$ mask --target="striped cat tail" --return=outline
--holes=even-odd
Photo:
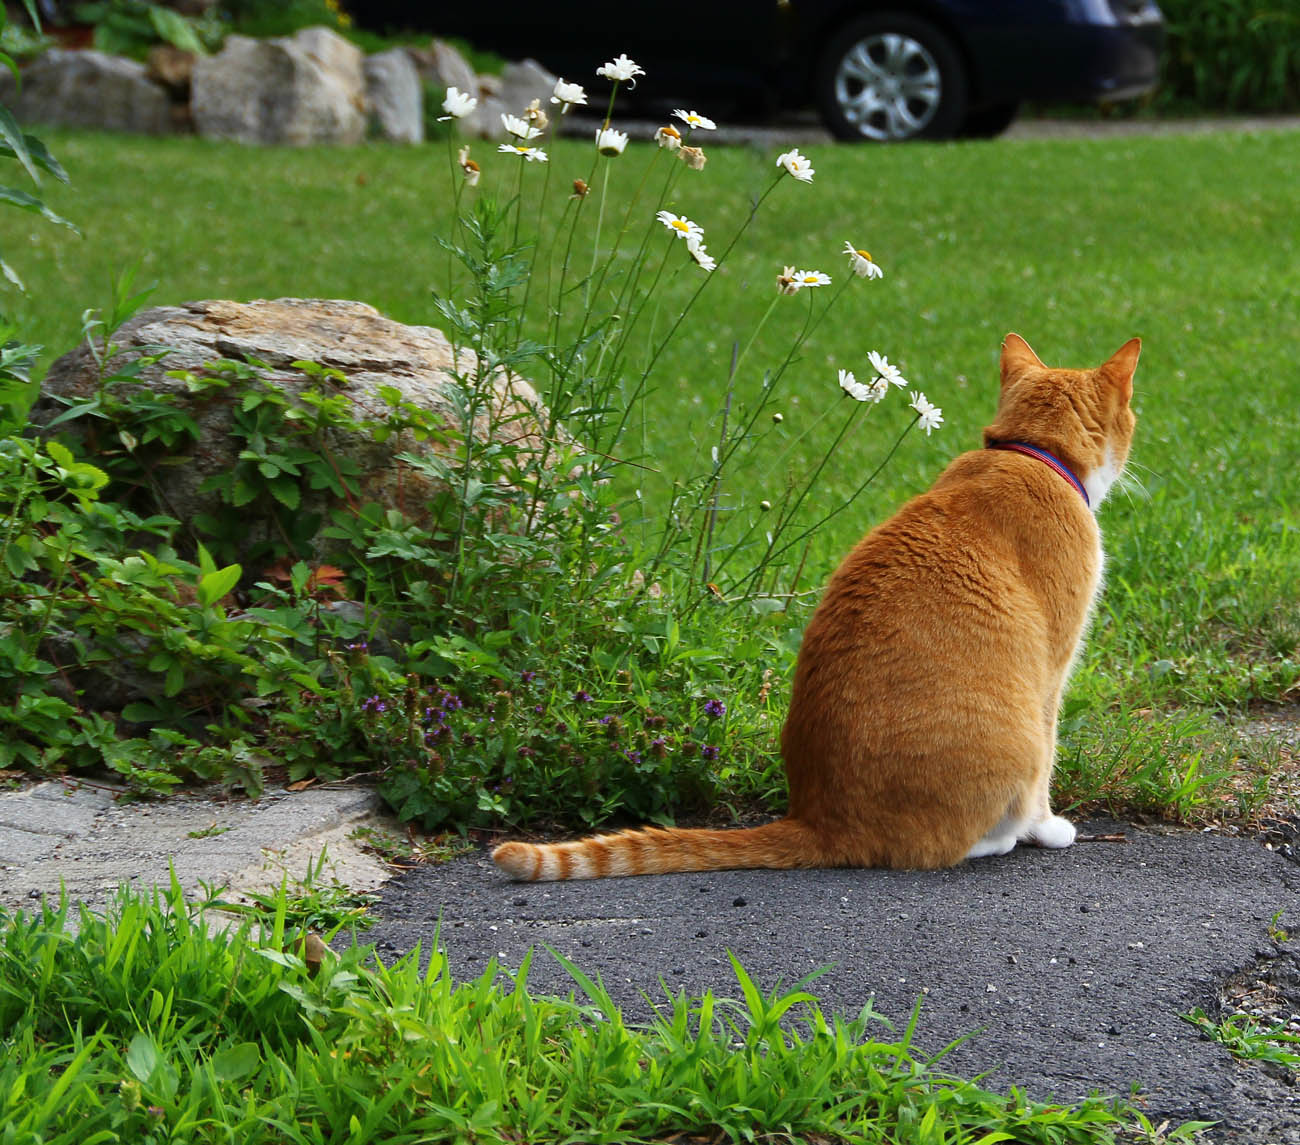
[[[783,819],[759,827],[720,830],[647,828],[597,836],[565,843],[537,845],[513,841],[499,845],[491,854],[496,865],[517,881],[539,881],[753,868],[784,869],[828,865],[815,831],[797,820]]]

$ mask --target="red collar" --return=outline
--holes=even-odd
[[[1092,503],[1083,484],[1069,468],[1051,453],[1029,444],[1016,441],[990,442],[987,448],[1020,453],[1038,459],[1069,482],[1082,497],[1090,509]]]

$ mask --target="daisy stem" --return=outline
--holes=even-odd
[[[713,274],[707,274],[693,293],[653,351],[649,362],[643,371],[624,411],[614,436],[615,441],[622,435],[631,404],[640,400],[649,377],[659,358],[670,343],[678,328],[683,322]],[[717,260],[717,268],[721,267],[730,252],[752,223],[760,207],[780,179],[779,175],[752,205],[748,215]]]
[[[833,518],[851,506],[882,471],[897,451],[904,439],[919,420],[919,415],[905,426],[885,456],[873,470],[859,485],[853,493],[816,521],[804,529],[795,537],[776,550],[771,545],[757,569],[746,578],[751,583],[757,575],[761,575],[762,566],[791,549],[812,536]],[[826,461],[835,450],[843,436],[843,430],[804,489],[804,493],[814,483]],[[803,498],[802,494],[790,513],[774,535],[774,540],[779,537]]]
[[[609,180],[610,164],[606,161],[602,175],[599,208],[592,250],[592,258],[591,269],[584,289],[584,316],[583,329],[586,325],[586,318],[590,316],[592,288],[592,281],[595,276],[600,246],[600,238],[605,208],[606,198]]]

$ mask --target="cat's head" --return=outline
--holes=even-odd
[[[1098,506],[1120,474],[1129,454],[1136,418],[1131,408],[1134,375],[1142,343],[1136,337],[1127,342],[1106,362],[1093,370],[1046,367],[1022,337],[1011,332],[1002,343],[1000,398],[995,422],[984,430],[985,445],[1000,441],[1019,441],[1046,450],[1068,465],[1087,489],[1092,506]]]

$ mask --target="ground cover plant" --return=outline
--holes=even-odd
[[[123,890],[105,917],[75,911],[76,935],[68,933],[67,901],[0,919],[0,1126],[6,1140],[57,1145],[124,1141],[357,1142],[637,1142],[700,1134],[711,1140],[833,1140],[847,1142],[1056,1143],[1191,1139],[1195,1124],[1158,1135],[1135,1107],[1095,1098],[1071,1107],[1031,1101],[1019,1093],[997,1094],[943,1073],[942,1058],[927,1059],[910,1043],[918,1017],[896,1030],[867,1007],[856,1018],[825,1016],[804,984],[767,992],[736,963],[736,997],[665,995],[647,1027],[629,1027],[601,987],[570,965],[575,990],[568,999],[534,997],[527,991],[528,962],[511,975],[493,965],[473,981],[454,983],[436,952],[423,973],[418,950],[387,966],[363,945],[311,958],[286,920],[290,907],[282,891],[266,924],[223,933],[174,886],[147,896]]]
[[[1260,807],[1282,752],[1240,742],[1230,723],[1253,703],[1293,697],[1297,676],[1297,519],[1288,476],[1298,431],[1277,414],[1296,394],[1278,319],[1295,306],[1294,240],[1275,188],[1297,157],[1293,135],[1223,135],[1110,142],[1061,141],[814,151],[815,185],[786,187],[822,197],[769,196],[734,255],[712,276],[709,314],[684,323],[659,360],[634,439],[645,469],[624,468],[613,480],[641,489],[646,527],[662,515],[672,493],[658,458],[696,457],[706,472],[725,407],[732,347],[761,326],[741,370],[778,365],[805,322],[804,299],[777,299],[773,280],[784,264],[824,264],[838,281],[844,240],[868,247],[887,277],[843,298],[791,363],[761,451],[728,474],[722,504],[780,503],[789,475],[813,472],[841,427],[837,369],[864,369],[868,349],[882,348],[945,409],[941,432],[909,435],[856,505],[825,523],[804,556],[796,591],[814,591],[843,549],[903,497],[924,487],[951,454],[974,444],[992,409],[996,345],[1008,328],[1023,332],[1049,361],[1090,361],[1096,347],[1143,335],[1134,472],[1141,484],[1104,507],[1110,582],[1067,702],[1060,786],[1064,805],[1100,800],[1191,818]],[[5,219],[6,250],[21,240],[30,291],[7,302],[26,339],[62,350],[77,341],[84,301],[108,297],[111,278],[139,257],[138,281],[157,280],[154,302],[289,295],[362,298],[402,321],[438,322],[430,292],[444,289],[452,262],[436,236],[454,233],[459,172],[454,155],[387,148],[281,153],[274,169],[248,165],[242,149],[191,140],[125,140],[52,132],[49,143],[73,175],[72,187],[46,189],[52,208],[79,223],[85,236]],[[660,615],[616,633],[601,651],[498,666],[496,649],[447,649],[518,714],[546,718],[521,730],[547,735],[563,722],[571,751],[581,757],[613,731],[645,761],[660,718],[682,746],[729,748],[668,785],[652,776],[618,809],[635,817],[673,814],[664,786],[690,793],[676,811],[753,797],[780,799],[771,744],[804,597],[768,615],[696,607],[685,637]],[[350,680],[328,759],[305,747],[295,767],[367,767],[405,734],[397,706],[361,711],[382,689],[399,696],[402,664],[343,648],[366,634],[341,629],[337,680]],[[776,171],[771,153],[710,147],[707,169],[677,183],[667,209],[709,221],[708,250],[739,226]],[[893,440],[855,432],[819,474],[808,507],[837,509],[885,456]],[[237,727],[214,753],[210,734],[174,746],[178,772],[239,780]],[[561,139],[550,145],[550,177],[558,188],[591,169],[590,145]],[[634,142],[610,166],[610,203],[631,192],[653,142]],[[472,800],[484,822],[498,817],[517,776],[499,776]],[[598,774],[568,809],[584,824],[610,815]],[[697,269],[683,262],[663,291],[664,314],[688,296]],[[536,227],[547,238],[559,232],[572,200],[554,194]],[[259,242],[236,222],[254,199],[277,243]],[[486,701],[453,714],[470,737],[492,725]],[[513,158],[475,150],[490,180],[543,174],[492,167]],[[320,594],[303,580],[277,583],[289,609]],[[651,675],[635,675],[619,657],[632,644],[654,657]],[[120,172],[151,171],[145,195]],[[1186,218],[1201,220],[1195,245],[1184,242]],[[722,721],[703,713],[709,699],[727,706]],[[184,574],[195,580],[204,573],[192,553]]]

